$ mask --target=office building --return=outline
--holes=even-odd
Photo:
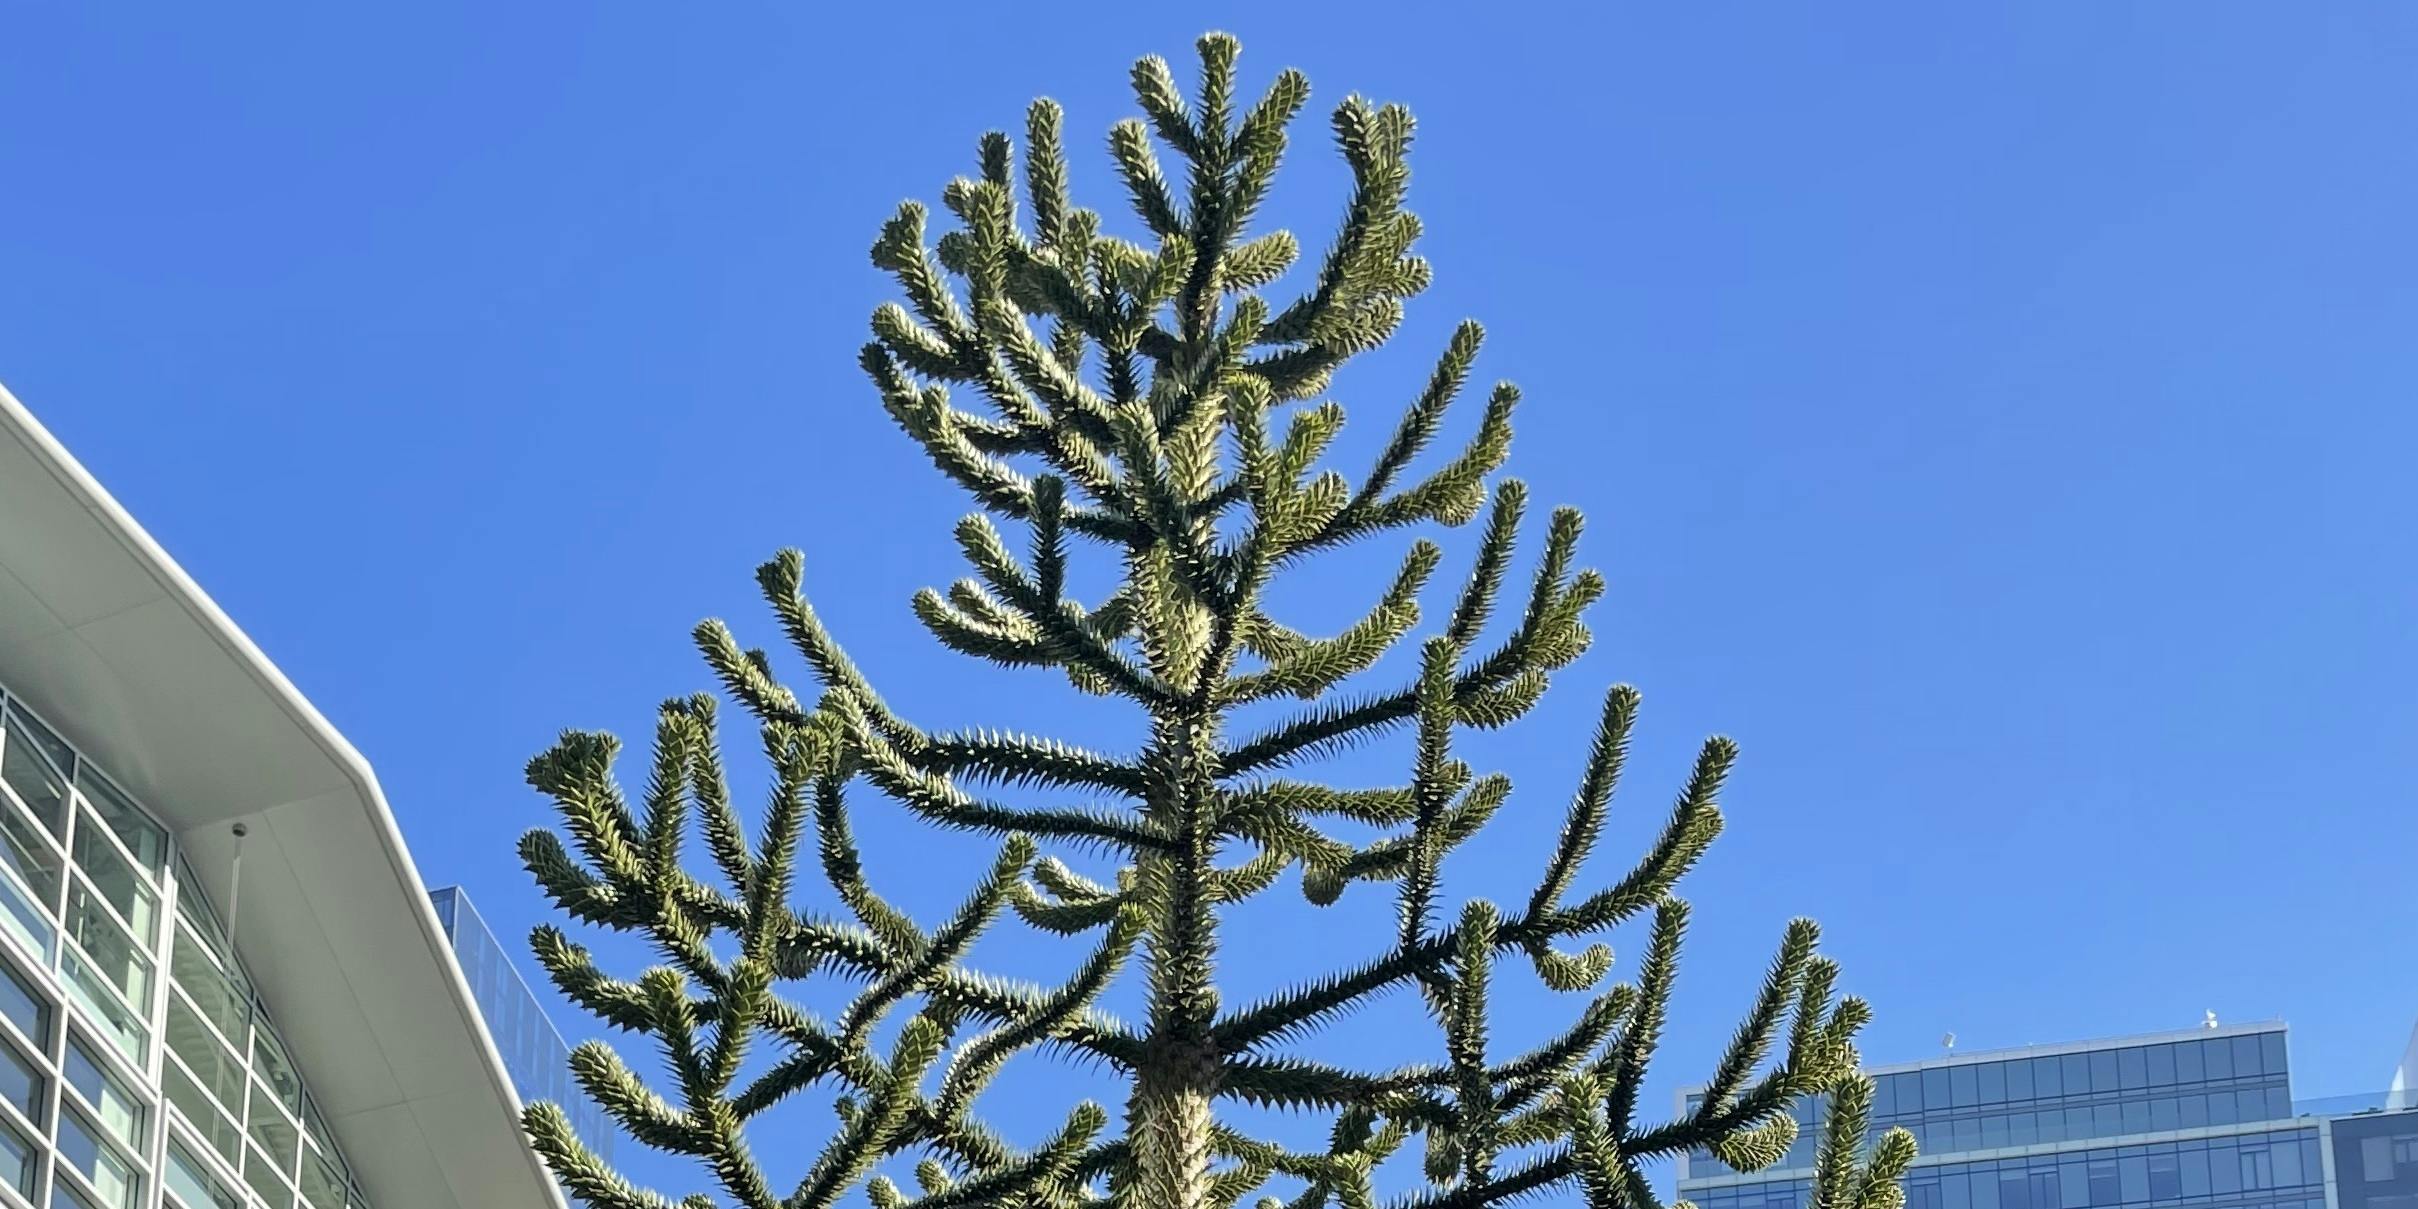
[[[370,767],[14,397],[0,389],[0,1143],[0,1205],[15,1209],[539,1209],[563,1202],[517,1128],[512,1091]]]
[[[523,1102],[548,1101],[563,1107],[577,1135],[602,1159],[611,1160],[615,1130],[599,1107],[583,1093],[568,1071],[569,1048],[518,969],[511,952],[488,927],[461,886],[433,890],[431,898],[455,956],[515,1088]]]
[[[1908,1209],[2418,1209],[2418,1113],[2404,1112],[2391,1093],[2343,1102],[2294,1102],[2285,1025],[2260,1023],[2082,1043],[1946,1056],[1930,1061],[1874,1068],[1873,1132],[1901,1126],[1915,1133],[1922,1151],[1906,1182]],[[1678,1194],[1705,1209],[1805,1209],[1812,1156],[1822,1123],[1818,1104],[1799,1106],[1800,1140],[1779,1166],[1765,1172],[1739,1175],[1701,1151],[1681,1159]]]

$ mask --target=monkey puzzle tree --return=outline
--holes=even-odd
[[[1441,870],[1507,800],[1511,783],[1455,759],[1456,734],[1513,723],[1590,641],[1581,616],[1604,584],[1574,564],[1579,514],[1554,513],[1525,599],[1503,602],[1527,499],[1517,481],[1486,488],[1509,448],[1515,389],[1495,386],[1458,454],[1415,474],[1470,373],[1481,331],[1464,323],[1368,468],[1355,478],[1319,465],[1345,414],[1318,396],[1340,364],[1385,342],[1430,276],[1405,199],[1409,113],[1347,97],[1332,118],[1353,182],[1338,236],[1288,302],[1266,299],[1300,253],[1289,233],[1248,234],[1309,88],[1290,70],[1246,108],[1235,97],[1236,42],[1209,35],[1189,100],[1157,57],[1132,71],[1145,120],[1117,124],[1108,146],[1149,242],[1119,240],[1070,202],[1058,107],[1043,100],[1029,113],[1019,214],[1009,138],[983,138],[978,174],[944,190],[959,227],[927,246],[924,209],[904,205],[872,249],[908,300],[876,310],[862,361],[891,416],[982,509],[956,527],[972,576],[914,599],[915,616],[948,648],[1008,667],[1048,669],[1143,712],[1148,739],[1123,756],[1016,733],[924,730],[887,706],[805,602],[797,552],[761,567],[758,582],[818,688],[796,693],[717,621],[694,631],[707,663],[756,728],[775,785],[751,832],[725,782],[713,698],[674,699],[660,711],[649,780],[635,808],[615,788],[611,736],[573,731],[528,768],[566,826],[524,838],[524,862],[565,914],[650,941],[665,964],[621,981],[556,928],[536,930],[536,956],[569,998],[660,1047],[668,1081],[655,1091],[600,1042],[574,1052],[577,1079],[642,1144],[703,1160],[731,1205],[823,1209],[863,1183],[876,1206],[1224,1207],[1273,1184],[1296,1206],[1374,1206],[1375,1169],[1418,1139],[1426,1183],[1402,1207],[1483,1206],[1549,1190],[1624,1209],[1656,1205],[1644,1163],[1698,1146],[1743,1170],[1775,1163],[1795,1141],[1794,1100],[1828,1094],[1833,1106],[1812,1185],[1824,1209],[1893,1209],[1913,1144],[1899,1131],[1864,1153],[1869,1084],[1854,1072],[1862,1002],[1839,997],[1811,921],[1794,921],[1695,1107],[1669,1121],[1640,1120],[1640,1091],[1667,1017],[1687,907],[1672,890],[1720,829],[1715,799],[1735,749],[1708,741],[1650,851],[1601,890],[1573,889],[1599,840],[1638,704],[1626,686],[1610,691],[1557,843],[1525,902],[1446,904]],[[1221,917],[1292,871],[1313,905],[1390,886],[1399,918],[1366,961],[1256,1003],[1224,1003],[1215,972]],[[1443,551],[1418,538],[1364,616],[1329,636],[1305,634],[1267,611],[1270,583],[1344,544],[1484,516],[1474,562],[1403,684],[1344,695],[1415,629]],[[954,915],[928,928],[891,906],[866,881],[849,817],[868,790],[933,826],[998,838],[998,858]],[[976,1103],[1004,1062],[1033,1051],[1104,1063],[1129,1089],[1119,1111],[1084,1102],[1029,1150],[980,1123]],[[1392,992],[1422,996],[1441,1041],[1432,1061],[1359,1071],[1320,1058],[1318,1031],[1359,1004]],[[1488,993],[1505,958],[1524,958],[1548,988],[1592,996],[1558,1038],[1510,1058],[1490,1052]],[[1056,986],[1022,985],[967,968],[970,945],[1005,913],[1075,943],[1070,973]],[[749,1129],[773,1105],[816,1086],[836,1094],[835,1133],[778,1193]],[[549,1104],[526,1116],[533,1141],[577,1197],[608,1209],[669,1206],[603,1167]],[[1356,741],[1400,728],[1415,740],[1401,784],[1335,788],[1298,771]],[[1320,1113],[1332,1122],[1323,1149],[1246,1136],[1221,1105]],[[1595,938],[1631,918],[1651,918],[1635,980],[1605,987],[1613,955]],[[801,912],[789,894],[801,858],[818,863],[847,917]],[[1093,550],[1112,562],[1117,586],[1086,605],[1068,597],[1069,562]],[[1124,1024],[1094,1004],[1138,960],[1147,1016]],[[813,979],[845,989],[828,1021],[777,991]],[[1049,850],[1112,856],[1114,877],[1086,878]],[[1288,699],[1299,712],[1241,734],[1236,714]],[[902,1155],[920,1155],[912,1194],[876,1170]],[[694,830],[719,881],[683,863]],[[1160,169],[1160,145],[1187,169],[1180,189]],[[989,415],[960,410],[950,388],[980,396]],[[998,522],[1022,528],[1021,557]]]

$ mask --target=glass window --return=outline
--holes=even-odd
[[[94,811],[146,872],[157,873],[164,863],[166,852],[165,832],[113,784],[103,778],[88,764],[78,770],[76,784]]]
[[[2198,1093],[2177,1097],[2180,1127],[2186,1129],[2205,1127],[2208,1123],[2207,1095]]]
[[[2062,1112],[2065,1135],[2068,1140],[2087,1138],[2094,1136],[2091,1109],[2087,1106],[2066,1107]]]
[[[2248,1078],[2262,1073],[2261,1048],[2258,1036],[2253,1034],[2236,1036],[2229,1039],[2235,1078]]]
[[[2104,1103],[2090,1106],[2092,1137],[2106,1137],[2121,1133],[2118,1106],[2111,1103]]]
[[[2149,1047],[2146,1052],[2146,1073],[2148,1085],[2152,1087],[2169,1087],[2176,1081],[2175,1046],[2166,1044]]]
[[[2185,1144],[2178,1149],[2179,1172],[2182,1194],[2187,1197],[2204,1197],[2210,1194],[2209,1166],[2205,1148],[2196,1144]]]
[[[66,788],[65,775],[51,762],[67,754],[65,746],[24,713],[12,707],[8,711],[5,742],[0,744],[0,777],[34,815],[55,831],[62,828]]]
[[[2059,1059],[2065,1095],[2072,1096],[2086,1094],[2093,1089],[2090,1078],[2088,1056],[2083,1054],[2066,1054]]]
[[[1978,1093],[1975,1069],[1969,1065],[1950,1068],[1951,1105],[1955,1107],[1970,1107],[1978,1103]]]
[[[218,1181],[201,1161],[178,1140],[172,1138],[168,1145],[165,1174],[166,1187],[183,1209],[244,1209],[242,1197]]]
[[[2260,1041],[2263,1071],[2269,1075],[2283,1075],[2289,1073],[2286,1049],[2286,1033],[2279,1031],[2260,1034]]]
[[[177,856],[178,882],[184,891],[178,896],[177,909],[179,918],[187,924],[223,965],[227,964],[228,948],[225,929],[201,890],[206,884],[181,853]]]
[[[48,1036],[49,1009],[47,1000],[6,961],[0,961],[0,1017],[4,1017],[39,1049],[46,1047]]]
[[[247,1115],[250,1135],[261,1151],[265,1151],[281,1173],[290,1172],[298,1152],[299,1130],[293,1121],[271,1104],[269,1090],[256,1079],[253,1084],[253,1099]]]
[[[41,904],[12,878],[0,875],[0,920],[29,956],[46,966],[50,963],[56,932],[55,926],[50,922],[48,904]],[[16,817],[13,809],[0,805],[0,825]],[[6,843],[0,843],[0,851],[5,851]]]
[[[2206,1077],[2199,1042],[2179,1042],[2174,1048],[2178,1083],[2198,1083]]]
[[[241,1133],[235,1123],[214,1106],[178,1063],[163,1063],[163,1086],[168,1100],[193,1126],[202,1139],[231,1163],[240,1159],[242,1143]]]
[[[2114,1206],[2121,1203],[2118,1164],[2112,1160],[2093,1160],[2088,1163],[2089,1205],[2096,1207]]]
[[[2149,1128],[2155,1132],[2164,1132],[2180,1128],[2178,1107],[2175,1098],[2168,1096],[2162,1096],[2149,1101]]]
[[[334,1167],[317,1155],[305,1155],[301,1169],[301,1198],[313,1209],[343,1209],[345,1198],[345,1183]]]
[[[1980,1147],[1980,1130],[1978,1121],[1972,1118],[1965,1118],[1952,1122],[1953,1140],[1954,1149],[1969,1151]]]
[[[2032,1209],[2030,1190],[2024,1173],[2019,1170],[2001,1170],[1996,1177],[1996,1199],[1999,1209]]]
[[[244,1075],[240,1061],[201,1021],[178,996],[169,996],[166,1020],[166,1035],[171,1052],[188,1066],[203,1088],[212,1093],[230,1113],[241,1114],[243,1101]]]
[[[2016,1146],[2028,1146],[2036,1144],[2041,1141],[2036,1122],[2035,1114],[2031,1112],[2019,1112],[2009,1115],[2009,1144]],[[2025,1064],[2018,1063],[2019,1068]]]
[[[2089,1054],[2090,1086],[2093,1092],[2109,1092],[2119,1089],[2116,1053],[2100,1049]]]
[[[2009,1145],[2009,1130],[2007,1117],[2001,1114],[1989,1114],[1980,1118],[1981,1134],[1981,1146],[1985,1149],[1996,1149]]]
[[[336,1148],[332,1141],[332,1136],[315,1100],[305,1095],[302,1121],[304,1137],[308,1143],[326,1155],[336,1156]],[[341,1158],[337,1157],[335,1161],[341,1172],[343,1166]],[[1800,1144],[1806,1140],[1805,1136],[1800,1136]],[[1792,1145],[1792,1154],[1797,1149]]]
[[[2137,1090],[2147,1086],[2146,1057],[2144,1049],[2136,1047],[2119,1051],[2116,1055],[2119,1087],[2124,1090]]]
[[[2265,1118],[2272,1120],[2287,1120],[2293,1116],[2290,1103],[2288,1087],[2280,1083],[2269,1086],[2265,1091]]]
[[[12,1043],[0,1042],[0,1097],[24,1113],[29,1120],[38,1125],[43,1122],[45,1080],[36,1064]]]
[[[35,1144],[21,1133],[15,1126],[0,1122],[0,1182],[6,1183],[24,1197],[31,1198],[34,1194],[34,1184],[38,1171],[38,1151]]]
[[[70,1109],[61,1114],[58,1132],[58,1152],[61,1159],[85,1177],[103,1203],[116,1209],[132,1209],[139,1191],[140,1181],[132,1164],[103,1139],[101,1131],[76,1110]]]
[[[2147,1195],[2153,1200],[2176,1200],[2183,1195],[2182,1191],[2179,1158],[2172,1154],[2153,1154],[2147,1157]]]
[[[1973,1209],[2000,1209],[1997,1177],[1985,1166],[1968,1170],[1969,1193]]]
[[[12,703],[7,710],[9,735],[14,738],[20,735],[33,744],[54,768],[64,774],[74,772],[75,757],[73,750],[54,730],[19,705]]]
[[[132,1061],[142,1063],[147,1055],[147,1036],[141,1019],[120,1000],[115,986],[73,950],[62,950],[61,964],[73,1001],[87,1013],[117,1047]]]
[[[1986,1105],[2000,1104],[2008,1100],[2005,1063],[1992,1062],[1984,1064],[1977,1069],[1979,1088],[1979,1103]]]
[[[2086,1177],[2084,1160],[2080,1156],[2060,1158],[2058,1167],[2059,1209],[2087,1209],[2090,1202],[2088,1181]]]
[[[149,1003],[151,967],[143,949],[118,921],[112,918],[80,882],[71,888],[67,929],[90,958],[92,965],[133,1004]]]
[[[2298,1186],[2305,1182],[2302,1169],[2300,1150],[2297,1139],[2287,1136],[2270,1143],[2268,1150],[2269,1160],[2276,1185],[2282,1187]]]
[[[2226,1080],[2234,1077],[2232,1053],[2228,1040],[2220,1038],[2197,1043],[2206,1066],[2208,1080]]]
[[[199,1012],[237,1045],[244,1044],[249,1020],[249,999],[242,986],[213,961],[208,951],[190,928],[180,925],[176,931],[171,957],[172,980],[190,996]]]
[[[252,1062],[254,1073],[265,1081],[276,1101],[290,1112],[299,1113],[301,1106],[301,1084],[280,1040],[268,1028],[254,1029],[252,1044]]]
[[[1903,1114],[1917,1113],[1924,1110],[1925,1103],[1922,1092],[1922,1082],[1918,1073],[1911,1072],[1889,1075],[1886,1080],[1894,1085],[1898,1111]]]
[[[95,1201],[64,1179],[54,1179],[49,1209],[101,1209]]]
[[[2054,1098],[2063,1095],[2059,1059],[2052,1057],[2042,1057],[2031,1060],[2034,1090],[2036,1098]]]
[[[2246,1190],[2256,1189],[2261,1190],[2274,1188],[2276,1184],[2273,1163],[2266,1147],[2254,1145],[2238,1151],[2242,1186]]]
[[[2239,1122],[2236,1100],[2233,1093],[2226,1091],[2211,1092],[2206,1097],[2208,1104],[2208,1123],[2213,1126],[2231,1125]]]
[[[1944,1209],[1972,1209],[1969,1180],[1962,1168],[1952,1168],[1942,1172],[1939,1180]]]
[[[73,859],[99,894],[132,927],[141,944],[147,949],[156,935],[157,899],[148,887],[148,879],[131,864],[116,845],[109,841],[89,812],[84,812],[74,837]]]
[[[2033,1080],[2033,1063],[2026,1060],[2015,1060],[2005,1064],[2005,1079],[2008,1100],[2016,1102],[2028,1101],[2034,1097]]]
[[[2148,1132],[2150,1128],[2150,1116],[2148,1102],[2139,1100],[2123,1102],[2120,1109],[2121,1133],[2128,1135]]]
[[[249,1149],[243,1172],[246,1184],[266,1203],[269,1209],[293,1209],[294,1193],[281,1175],[273,1170],[271,1162],[256,1149]]]
[[[1921,1072],[1923,1101],[1929,1111],[1938,1111],[1949,1107],[1951,1103],[1948,1072],[1944,1069],[1929,1069]]]
[[[2119,1188],[2124,1201],[2134,1203],[2145,1202],[2149,1198],[2147,1170],[2147,1156],[2143,1154],[2128,1154],[2119,1158]]]
[[[12,808],[0,808],[0,858],[22,879],[46,914],[56,913],[61,862],[50,838],[20,812]]]
[[[2028,1209],[2059,1209],[2060,1195],[2058,1172],[2055,1167],[2041,1167],[2028,1172]]]
[[[144,1107],[126,1085],[86,1043],[82,1037],[71,1030],[65,1055],[64,1074],[67,1081],[94,1110],[103,1129],[111,1136],[132,1149],[140,1150]]]
[[[2229,1140],[2208,1143],[2207,1154],[2213,1194],[2221,1196],[2239,1193],[2242,1189],[2238,1156]]]

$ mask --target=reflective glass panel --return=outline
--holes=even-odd
[[[189,995],[200,1012],[235,1044],[243,1045],[249,1018],[249,1002],[241,987],[214,961],[190,928],[178,926],[170,959],[173,982]]]
[[[77,1110],[62,1112],[58,1133],[58,1150],[60,1159],[86,1178],[103,1203],[113,1209],[132,1209],[139,1189],[139,1180],[132,1164],[105,1141],[102,1132]]]
[[[131,1004],[149,1003],[151,965],[142,948],[118,921],[101,906],[97,897],[79,883],[71,888],[67,921],[69,934],[74,937],[94,966]]]
[[[64,1070],[65,1078],[97,1113],[99,1123],[108,1134],[132,1149],[140,1149],[142,1142],[143,1110],[140,1102],[120,1077],[71,1030],[68,1040]]]
[[[4,1182],[29,1199],[34,1194],[34,1182],[38,1172],[38,1152],[34,1143],[12,1125],[0,1121],[0,1182]]]
[[[163,1087],[167,1099],[194,1127],[206,1143],[215,1149],[230,1163],[239,1161],[242,1151],[242,1134],[235,1122],[223,1116],[179,1065],[171,1061],[163,1064]]]
[[[50,1011],[46,1000],[5,960],[0,960],[0,1018],[5,1018],[38,1048],[46,1047]]]
[[[272,1209],[294,1209],[294,1193],[282,1174],[275,1171],[272,1163],[256,1149],[248,1149],[244,1172],[245,1183]]]
[[[118,846],[112,843],[89,812],[83,813],[75,835],[73,859],[97,892],[131,926],[145,948],[152,944],[156,934],[157,898],[149,887],[149,879],[130,864]]]
[[[43,1120],[45,1080],[37,1066],[12,1043],[0,1042],[0,1099],[4,1099],[25,1114],[27,1118],[38,1125]]]
[[[248,1112],[248,1127],[250,1135],[282,1173],[290,1171],[298,1151],[299,1133],[298,1127],[269,1101],[267,1089],[255,1079],[253,1086],[253,1100]]]
[[[102,821],[147,872],[156,874],[164,863],[167,845],[164,831],[114,785],[86,764],[77,774],[77,786]]]
[[[140,1064],[147,1055],[147,1034],[141,1021],[120,998],[116,987],[73,950],[62,950],[61,962],[71,999],[88,1014],[117,1048],[131,1060]]]
[[[185,1209],[244,1209],[242,1197],[210,1174],[205,1164],[188,1150],[181,1141],[171,1139],[168,1146],[165,1176],[166,1188]]]
[[[29,716],[11,706],[5,725],[5,740],[0,742],[0,777],[34,815],[55,832],[63,822],[67,779],[53,762],[65,754],[64,748]]]
[[[9,807],[0,809],[0,856],[24,883],[45,914],[55,913],[62,862],[49,837],[20,811]]]

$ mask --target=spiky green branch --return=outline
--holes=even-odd
[[[1639,1095],[1668,1017],[1688,908],[1675,891],[1721,830],[1718,796],[1736,749],[1708,741],[1654,843],[1617,879],[1576,889],[1600,841],[1637,717],[1635,692],[1611,691],[1556,843],[1521,910],[1451,896],[1451,859],[1506,803],[1512,784],[1455,756],[1459,735],[1516,722],[1591,641],[1582,617],[1605,583],[1577,565],[1578,513],[1552,514],[1523,600],[1504,598],[1528,501],[1518,482],[1489,482],[1508,455],[1517,389],[1492,386],[1463,445],[1422,472],[1470,382],[1483,332],[1462,323],[1370,465],[1353,475],[1323,465],[1345,410],[1314,399],[1347,360],[1385,342],[1431,277],[1407,198],[1410,114],[1349,96],[1331,118],[1352,182],[1338,234],[1289,299],[1271,299],[1302,256],[1288,232],[1251,233],[1309,86],[1290,70],[1241,106],[1233,39],[1207,36],[1191,97],[1155,57],[1132,73],[1143,116],[1113,129],[1108,151],[1147,241],[1120,240],[1071,199],[1059,108],[1042,100],[1027,115],[1021,183],[1008,137],[984,136],[974,172],[942,191],[955,227],[932,242],[923,206],[901,206],[872,249],[905,300],[877,308],[861,361],[885,410],[980,510],[954,530],[971,574],[914,598],[913,615],[945,647],[1001,667],[1046,669],[1143,712],[1149,738],[1129,756],[1016,733],[924,730],[887,706],[807,601],[803,556],[786,551],[760,568],[757,582],[816,687],[803,694],[717,620],[693,635],[716,681],[752,718],[775,782],[753,830],[729,793],[711,697],[667,702],[636,807],[616,787],[610,736],[572,732],[528,769],[564,825],[524,837],[524,863],[567,916],[646,939],[663,963],[628,981],[553,928],[532,937],[539,959],[564,993],[612,1026],[653,1041],[668,1079],[657,1091],[602,1042],[578,1049],[580,1085],[645,1145],[697,1158],[728,1202],[749,1209],[822,1209],[861,1186],[881,1209],[969,1206],[1223,1209],[1270,1187],[1264,1205],[1374,1207],[1379,1169],[1419,1141],[1428,1185],[1400,1208],[1480,1207],[1560,1189],[1596,1208],[1651,1209],[1646,1162],[1700,1146],[1741,1170],[1775,1163],[1794,1141],[1793,1102],[1835,1098],[1814,1181],[1821,1209],[1888,1209],[1912,1143],[1893,1133],[1867,1156],[1852,1038],[1869,1013],[1837,985],[1810,921],[1792,923],[1696,1109],[1671,1122],[1639,1123]],[[1398,921],[1358,965],[1248,1006],[1224,1006],[1214,964],[1225,910],[1272,889],[1289,869],[1312,905],[1390,885]],[[1474,558],[1406,682],[1358,688],[1417,634],[1443,548],[1418,537],[1361,618],[1323,637],[1286,624],[1268,605],[1271,585],[1329,550],[1419,526],[1460,527],[1486,513]],[[927,928],[881,897],[857,850],[850,814],[868,792],[928,825],[989,838],[998,856],[953,916]],[[1128,1088],[1121,1119],[1085,1103],[1032,1150],[1014,1148],[978,1120],[981,1095],[1010,1060],[1052,1051],[1107,1065]],[[1371,998],[1415,987],[1434,1015],[1437,1051],[1395,1070],[1349,1070],[1317,1056],[1319,1030]],[[1567,1030],[1508,1060],[1490,1055],[1489,994],[1521,959],[1548,988],[1592,996]],[[1078,939],[1084,954],[1054,987],[1009,982],[968,967],[974,944],[1010,914],[1043,934]],[[599,1164],[550,1105],[528,1113],[529,1134],[576,1195],[598,1209],[672,1209]],[[1400,785],[1346,790],[1276,774],[1402,727],[1416,740]],[[747,1135],[770,1108],[812,1088],[836,1098],[840,1126],[819,1148]],[[1327,1115],[1326,1149],[1299,1150],[1242,1134],[1220,1118],[1235,1103]],[[1607,930],[1650,918],[1636,979],[1611,986]],[[1093,1006],[1140,959],[1147,1018],[1122,1025]],[[1118,583],[1097,601],[1069,595],[1069,564],[1096,553],[1114,565]],[[791,906],[801,853],[839,899],[837,919]],[[1231,734],[1235,711],[1282,697],[1304,704],[1254,735]],[[1113,878],[1088,879],[1045,852],[1079,848],[1115,861]],[[808,981],[841,988],[837,1011],[818,1017],[791,997]],[[760,1154],[811,1154],[780,1194]],[[714,880],[688,871],[689,835],[702,835]],[[883,1165],[920,1154],[912,1194]],[[1344,839],[1337,820],[1380,834]]]

